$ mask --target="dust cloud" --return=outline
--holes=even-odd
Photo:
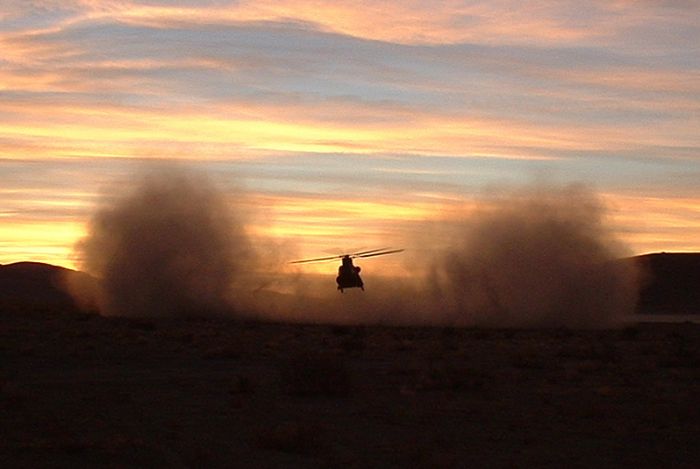
[[[228,313],[237,304],[232,287],[255,260],[250,241],[245,231],[244,222],[231,204],[205,175],[171,164],[160,164],[146,169],[129,183],[123,181],[110,189],[103,199],[89,223],[87,237],[78,243],[76,250],[82,269],[100,280],[97,297],[94,301],[102,314],[125,316],[165,316]]]
[[[438,305],[444,320],[458,324],[509,327],[608,327],[616,324],[627,315],[632,314],[637,300],[638,275],[633,266],[620,260],[628,254],[607,223],[605,206],[593,192],[582,186],[534,187],[492,193],[481,200],[476,211],[449,232],[450,245],[437,256],[430,273],[428,290],[434,306]]]
[[[350,290],[344,294],[337,293],[330,274],[325,285],[308,281],[299,286],[295,302],[286,303],[278,312],[296,320],[353,324],[417,325],[474,327],[533,327],[606,328],[621,325],[634,310],[638,296],[639,275],[634,264],[623,260],[629,254],[608,223],[606,205],[593,191],[581,185],[563,186],[536,186],[492,190],[465,208],[460,219],[417,223],[405,246],[403,276],[388,277],[372,271],[372,261],[361,262],[365,279],[366,292]],[[330,295],[312,298],[306,293],[322,289]]]
[[[88,226],[88,236],[77,245],[77,256],[84,271],[99,279],[97,297],[92,301],[104,315],[161,317],[222,314],[276,321],[345,324],[426,325],[505,327],[611,327],[634,310],[638,290],[637,271],[621,258],[628,254],[607,224],[605,205],[593,192],[581,186],[559,187],[534,187],[492,192],[463,214],[462,219],[436,224],[427,221],[414,225],[416,235],[407,238],[403,276],[372,270],[372,262],[361,262],[367,291],[351,290],[341,295],[335,288],[335,275],[319,276],[288,268],[294,252],[291,240],[277,246],[246,231],[255,212],[254,204],[244,208],[248,196],[243,192],[221,192],[207,176],[175,165],[160,165],[117,187],[118,195],[104,196]]]

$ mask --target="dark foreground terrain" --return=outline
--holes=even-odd
[[[66,311],[5,306],[0,307],[0,466],[5,467],[486,467],[653,467],[696,468],[700,457],[700,327],[695,324],[645,324],[612,331],[514,330],[314,326],[249,323],[211,319],[154,320],[106,318]]]

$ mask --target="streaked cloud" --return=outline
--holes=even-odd
[[[316,0],[195,1],[68,0],[59,4],[51,1],[13,2],[5,16],[21,23],[28,10],[38,24],[69,24],[106,19],[151,27],[170,28],[182,24],[210,24],[214,21],[232,24],[257,22],[293,23],[300,27],[313,28],[366,39],[409,44],[419,43],[438,44],[473,42],[484,42],[504,44],[591,43],[615,42],[642,30],[664,31],[686,27],[691,30],[695,25],[691,14],[696,5],[691,1],[589,1],[584,11],[575,1],[521,2],[510,0],[484,2],[449,0],[433,4],[417,1],[343,1],[328,2]]]
[[[407,230],[416,217],[434,218],[466,203],[483,186],[541,178],[589,183],[623,206],[615,221],[635,250],[700,249],[694,227],[697,222],[695,178],[700,172],[700,11],[693,1],[594,1],[581,8],[580,2],[450,1],[439,2],[201,1],[67,0],[63,2],[9,0],[0,13],[0,208],[5,227],[0,238],[4,254],[0,262],[16,259],[23,239],[29,239],[41,257],[60,263],[98,188],[149,158],[176,158],[201,166],[223,180],[235,172],[243,175],[271,217],[255,229],[273,238],[294,238],[306,248],[328,243],[359,223],[371,241]],[[63,223],[53,238],[46,226]],[[35,227],[45,241],[26,235]]]

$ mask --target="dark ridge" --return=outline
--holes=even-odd
[[[632,258],[642,270],[642,285],[637,310],[638,314],[700,314],[700,253],[663,253],[646,254]]]
[[[71,275],[85,275],[73,270],[38,262],[19,262],[11,264],[0,265],[0,305],[6,306],[34,306],[72,308],[76,306],[73,299],[64,287],[65,279]]]
[[[628,259],[637,264],[642,272],[642,284],[636,312],[640,314],[700,314],[700,253],[655,253],[635,257]],[[92,283],[96,281],[84,273],[48,264],[36,262],[20,262],[0,266],[0,307],[9,305],[29,307],[33,306],[75,308],[76,304],[64,287],[66,278],[70,276],[82,276]]]

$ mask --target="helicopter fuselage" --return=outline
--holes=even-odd
[[[362,268],[353,264],[353,258],[367,258],[403,252],[403,249],[381,248],[346,254],[324,257],[298,260],[289,262],[293,264],[300,264],[329,261],[334,260],[341,259],[341,264],[338,270],[338,276],[335,278],[338,285],[338,290],[342,293],[345,288],[359,288],[364,291],[364,284],[359,274]]]
[[[337,287],[342,293],[345,288],[359,288],[364,290],[363,282],[359,274],[362,268],[354,265],[350,256],[344,256],[342,259],[342,263],[338,270],[338,275],[336,280],[338,287]]]

